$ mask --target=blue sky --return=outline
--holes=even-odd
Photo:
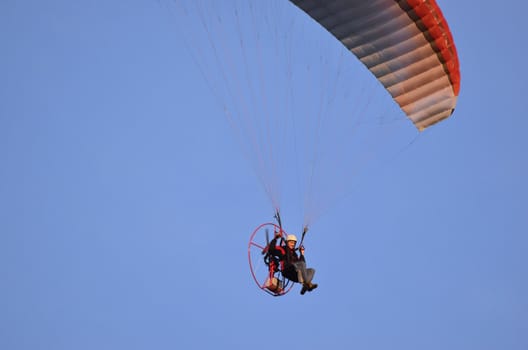
[[[273,298],[259,290],[248,273],[247,246],[251,231],[262,222],[273,221],[273,207],[226,115],[209,85],[218,88],[221,84],[203,76],[199,63],[189,52],[207,46],[186,46],[175,5],[153,0],[72,2],[63,0],[23,1],[3,0],[0,5],[0,235],[0,347],[4,349],[98,349],[269,348],[269,341],[287,348],[378,349],[528,349],[527,214],[528,142],[525,109],[526,50],[523,46],[524,1],[509,2],[507,6],[484,0],[478,6],[468,1],[440,0],[440,5],[454,35],[461,64],[462,84],[457,110],[450,119],[400,143],[402,150],[354,179],[336,181],[331,172],[321,175],[321,183],[347,189],[347,196],[312,223],[306,239],[308,262],[317,269],[318,290],[300,297],[297,286],[285,297]],[[285,229],[297,232],[303,223],[296,197],[287,190],[298,188],[295,166],[285,163],[281,204]],[[355,164],[347,148],[335,148],[347,174]]]

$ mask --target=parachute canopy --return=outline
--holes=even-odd
[[[379,80],[418,129],[422,130],[450,116],[455,108],[460,84],[459,61],[450,30],[435,0],[336,0],[332,1],[320,0],[289,0],[304,11],[332,34],[362,62]]]

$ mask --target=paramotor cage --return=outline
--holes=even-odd
[[[278,225],[271,223],[264,223],[257,227],[253,232],[250,238],[248,246],[248,255],[250,270],[253,278],[260,289],[273,296],[281,296],[289,292],[292,288],[294,283],[282,275],[282,263],[277,256],[275,256],[269,252],[269,244],[275,234],[280,232],[281,236],[280,242],[285,239],[286,234]]]

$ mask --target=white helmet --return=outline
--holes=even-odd
[[[297,237],[295,235],[291,234],[289,234],[288,236],[287,234],[286,241],[293,241],[297,242]]]

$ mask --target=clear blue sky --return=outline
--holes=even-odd
[[[462,87],[454,117],[428,130],[396,157],[350,184],[351,194],[314,222],[305,243],[310,264],[317,269],[316,279],[320,288],[301,297],[297,288],[284,297],[274,299],[256,288],[247,265],[247,240],[257,224],[272,220],[272,206],[214,95],[182,40],[174,7],[152,0],[71,2],[66,0],[30,1],[3,0],[0,5],[0,349],[267,349],[278,344],[287,349],[528,350],[528,204],[528,175],[526,99],[525,2],[517,0],[503,4],[493,1],[438,0],[455,38],[461,63]],[[301,224],[294,209],[284,218],[286,229],[298,230]],[[281,199],[286,207],[296,207],[286,196]],[[330,173],[321,181],[334,183]],[[344,148],[338,156],[347,160]],[[284,186],[298,186],[293,180]]]

